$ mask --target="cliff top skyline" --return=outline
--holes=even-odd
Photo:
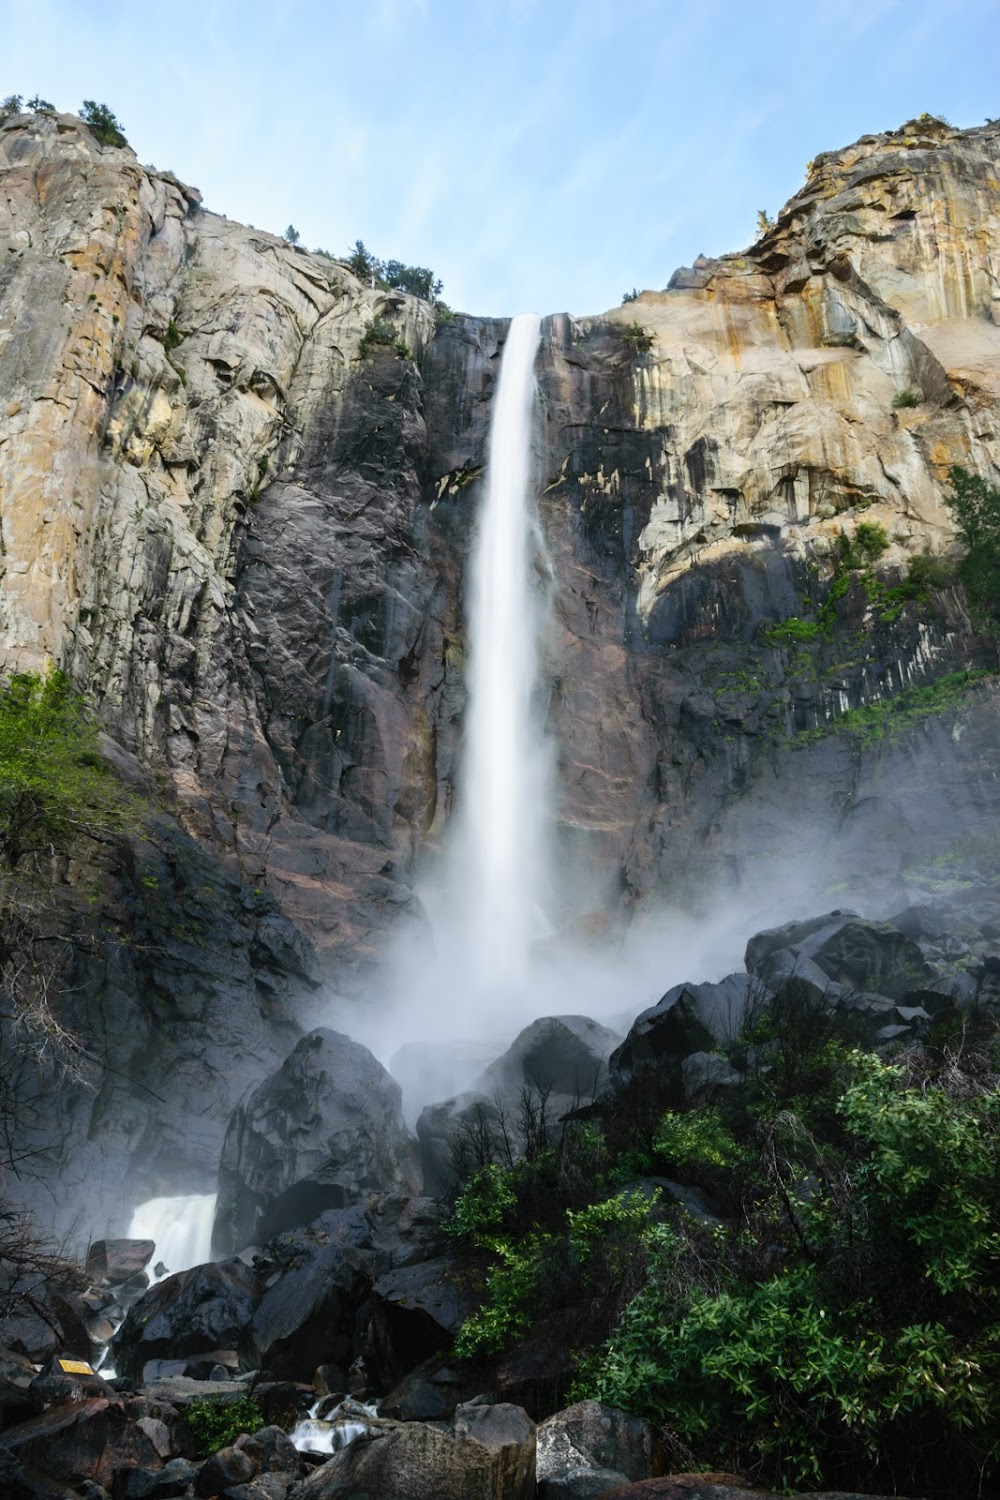
[[[138,156],[198,186],[211,209],[276,233],[294,223],[304,244],[342,254],[360,237],[377,256],[430,266],[444,280],[444,299],[460,310],[506,316],[524,309],[594,313],[618,303],[626,290],[664,287],[675,266],[750,244],[758,208],[774,213],[802,181],[806,159],[929,110],[967,127],[1000,112],[993,62],[1000,40],[1000,13],[990,1],[879,0],[864,6],[845,0],[814,12],[777,0],[745,13],[723,0],[691,10],[644,0],[582,0],[573,6],[521,0],[471,8],[454,0],[382,0],[372,5],[177,3],[77,5],[67,0],[9,0],[5,10],[5,66],[0,92],[40,93],[61,110],[78,110],[84,97],[106,100],[122,121]]]

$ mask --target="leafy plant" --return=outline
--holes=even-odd
[[[138,825],[142,804],[127,792],[100,754],[98,728],[83,699],[73,691],[67,677],[57,670],[45,674],[15,674],[0,685],[0,858],[12,868],[31,853],[68,847],[76,835],[108,838]]]
[[[757,210],[757,226],[758,234],[763,234],[774,227],[774,219],[763,209]]]
[[[656,339],[637,322],[633,322],[619,329],[619,336],[634,356],[645,354],[651,350]]]
[[[290,223],[284,232],[284,239],[293,246],[297,246],[300,242],[301,237],[298,230]]]
[[[408,265],[398,260],[381,261],[370,252],[361,240],[357,240],[346,260],[348,267],[360,280],[391,289],[401,290],[430,302],[435,302],[443,288],[443,282],[428,268]]]
[[[265,1418],[257,1400],[249,1394],[230,1400],[198,1398],[191,1401],[185,1409],[184,1420],[193,1442],[196,1457],[204,1458],[231,1444],[242,1433],[252,1434],[265,1425]]]
[[[980,476],[972,474],[957,465],[949,470],[950,492],[943,497],[954,514],[959,536],[967,549],[958,569],[958,577],[965,587],[978,623],[992,634],[1000,634],[1000,491]]]
[[[0,124],[22,112],[22,96],[14,93],[0,100]]]
[[[899,409],[912,408],[916,407],[920,404],[921,398],[920,393],[910,388],[906,388],[897,392],[894,396],[892,404],[894,408]]]
[[[180,331],[175,321],[171,319],[168,324],[167,330],[163,342],[164,349],[169,353],[178,347],[183,340],[183,336]]]
[[[125,147],[128,143],[122,126],[107,104],[84,99],[79,116],[89,128],[100,144],[110,146]]]
[[[622,306],[638,300],[639,293],[636,287],[630,292],[624,293],[622,297]]]
[[[371,357],[379,348],[392,347],[397,355],[402,358],[410,358],[410,352],[406,344],[399,339],[397,329],[389,320],[375,316],[365,329],[359,344],[359,358],[364,359]]]
[[[27,110],[34,112],[54,112],[55,106],[50,102],[37,95],[27,101],[25,106]]]

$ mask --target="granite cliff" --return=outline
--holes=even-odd
[[[503,321],[459,315],[443,322],[420,300],[360,284],[345,265],[206,211],[196,190],[95,139],[75,117],[34,113],[0,127],[0,630],[8,669],[62,665],[97,705],[112,754],[160,810],[148,841],[103,857],[104,907],[72,905],[83,876],[71,861],[54,872],[71,910],[67,1006],[96,1059],[91,1089],[68,1088],[37,1128],[56,1150],[55,1179],[104,1182],[110,1219],[143,1192],[212,1186],[223,1130],[236,1100],[289,1052],[303,1001],[326,981],[360,994],[392,923],[412,908],[415,870],[447,821],[463,702],[462,573],[478,491]],[[541,512],[552,563],[557,618],[548,647],[564,838],[590,876],[568,922],[592,909],[622,919],[663,899],[703,906],[723,891],[764,890],[791,865],[889,900],[913,866],[971,844],[997,812],[997,688],[957,674],[995,663],[952,586],[885,602],[913,555],[955,550],[943,493],[949,465],[1000,474],[1000,126],[960,131],[927,117],[811,162],[806,184],[749,250],[676,272],[669,285],[594,319],[548,318],[539,363]],[[890,542],[873,581],[838,569],[836,545],[863,521],[883,526]],[[878,741],[857,711],[897,704],[904,732]],[[391,319],[406,350],[362,344],[373,317]],[[914,690],[944,684],[925,718]],[[781,633],[789,618],[823,627]]]

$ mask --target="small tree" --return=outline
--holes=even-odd
[[[757,226],[758,234],[763,234],[774,227],[774,219],[763,209],[757,210]]]
[[[1000,635],[1000,489],[992,486],[980,476],[971,474],[962,467],[954,466],[949,470],[950,492],[943,498],[954,514],[959,536],[968,550],[958,568],[958,577],[965,587],[979,624],[994,635]]]
[[[34,112],[54,112],[55,106],[50,102],[37,95],[27,101],[25,107],[28,110]]]
[[[91,100],[84,100],[81,108],[80,117],[101,145],[125,147],[128,143],[121,124],[107,105]]]
[[[8,119],[21,113],[22,107],[22,96],[13,93],[0,101],[0,125]]]
[[[289,244],[296,247],[300,242],[300,235],[298,230],[290,223],[284,233],[284,237]]]

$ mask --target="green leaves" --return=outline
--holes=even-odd
[[[945,495],[945,501],[953,512],[959,536],[968,550],[958,569],[959,580],[964,584],[980,627],[992,634],[1000,634],[1000,491],[980,476],[972,474],[957,465],[949,470],[950,493]]]
[[[76,836],[108,837],[138,824],[142,803],[129,795],[100,755],[98,729],[83,700],[73,692],[65,675],[55,670],[47,674],[16,674],[0,685],[0,859],[12,868],[29,854],[68,848]]]

